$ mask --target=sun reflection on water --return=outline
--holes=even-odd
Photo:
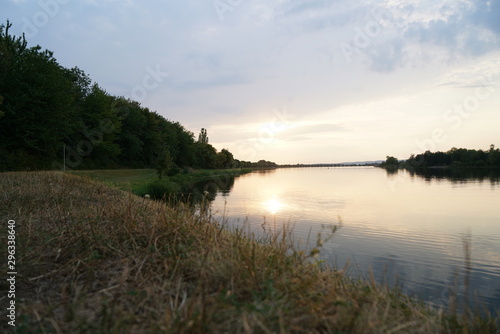
[[[282,201],[280,199],[276,198],[271,198],[264,202],[264,208],[269,212],[272,214],[276,214],[277,213],[282,209],[283,205]]]

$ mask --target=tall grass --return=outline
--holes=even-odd
[[[174,207],[133,195],[81,177],[55,173],[0,173],[0,216],[3,222],[13,218],[17,222],[18,320],[16,329],[18,333],[330,333],[493,333],[499,329],[495,318],[479,317],[465,318],[437,311],[372,281],[353,281],[344,277],[342,273],[323,269],[302,252],[295,249],[290,235],[286,229],[270,234],[260,242],[240,230],[229,232],[208,215],[198,214],[181,203]],[[9,330],[5,319],[0,322],[0,330]],[[6,227],[2,231],[2,244],[6,245]],[[5,280],[0,283],[3,292],[6,285]]]

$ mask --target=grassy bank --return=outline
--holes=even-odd
[[[72,171],[71,174],[87,177],[135,194],[141,196],[148,194],[155,198],[159,199],[177,194],[189,193],[193,191],[193,185],[200,182],[207,182],[211,181],[216,185],[221,188],[228,186],[231,178],[251,172],[251,169],[232,169],[210,170],[195,170],[187,174],[178,174],[174,176],[164,177],[160,180],[157,175],[155,169],[130,169],[128,170],[102,170]]]
[[[339,272],[324,270],[309,261],[307,255],[293,249],[290,236],[285,232],[256,241],[239,231],[228,232],[215,221],[196,214],[181,204],[173,208],[76,175],[48,172],[44,173],[0,173],[0,218],[5,222],[11,219],[16,221],[16,279],[17,333],[326,333],[496,333],[495,319],[477,317],[472,314],[460,317],[432,310],[392,290],[377,286],[374,282],[350,281]],[[12,331],[4,315],[0,325],[0,331]],[[1,233],[3,245],[7,245],[5,223]],[[0,282],[2,291],[8,291],[6,280]],[[1,297],[3,310],[7,303],[5,295]],[[4,261],[2,271],[7,272]]]

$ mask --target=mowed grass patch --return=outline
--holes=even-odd
[[[191,188],[194,183],[213,180],[215,184],[222,186],[228,183],[228,179],[251,172],[251,169],[230,169],[208,170],[194,170],[188,174],[181,173],[173,176],[165,177],[159,179],[154,169],[130,169],[126,170],[102,170],[70,171],[71,174],[85,177],[96,180],[125,191],[129,191],[136,195],[143,196],[147,194],[158,199],[170,197],[181,194],[187,189]]]
[[[82,177],[54,172],[0,174],[0,218],[6,222],[10,219],[16,220],[17,262],[17,326],[15,330],[20,333],[348,333],[496,333],[496,318],[450,315],[434,310],[399,293],[371,282],[348,280],[342,273],[323,269],[302,252],[294,249],[292,237],[285,229],[258,241],[241,231],[228,231],[216,221],[181,203],[173,207],[137,196]],[[5,319],[0,324],[0,330],[12,330]],[[6,245],[6,227],[2,231],[2,244]],[[0,285],[5,292],[7,282],[3,281]]]
[[[135,192],[133,191],[148,183],[158,179],[155,169],[114,169],[112,170],[92,170],[72,171],[69,173],[76,175],[87,177],[118,188],[122,190]]]

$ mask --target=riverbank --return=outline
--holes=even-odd
[[[284,232],[256,241],[239,231],[229,232],[211,218],[197,214],[181,203],[173,207],[139,197],[96,181],[74,175],[54,172],[0,174],[0,215],[3,221],[15,220],[16,230],[16,328],[18,332],[80,333],[85,332],[120,333],[145,332],[196,333],[204,332],[215,333],[287,332],[306,333],[335,332],[358,333],[457,333],[494,333],[498,331],[497,319],[480,317],[473,313],[461,316],[436,311],[393,290],[378,286],[373,282],[351,281],[341,273],[322,269],[309,255],[294,249],[290,234]],[[7,245],[5,228],[1,232],[2,244]],[[10,329],[5,318],[0,324],[1,329]],[[4,279],[2,291],[8,290]]]
[[[199,195],[203,193],[195,188],[196,184],[202,182],[211,182],[215,185],[221,188],[227,187],[232,183],[232,178],[250,173],[253,169],[241,169],[236,169],[196,170],[189,170],[188,173],[181,173],[174,176],[165,177],[159,179],[154,169],[136,169],[114,170],[94,170],[74,171],[70,172],[71,174],[85,177],[96,180],[125,191],[129,191],[138,196],[143,196],[147,194],[154,198],[158,199],[167,198],[175,195],[182,196],[190,196]],[[207,187],[208,190],[212,191],[214,187]]]

